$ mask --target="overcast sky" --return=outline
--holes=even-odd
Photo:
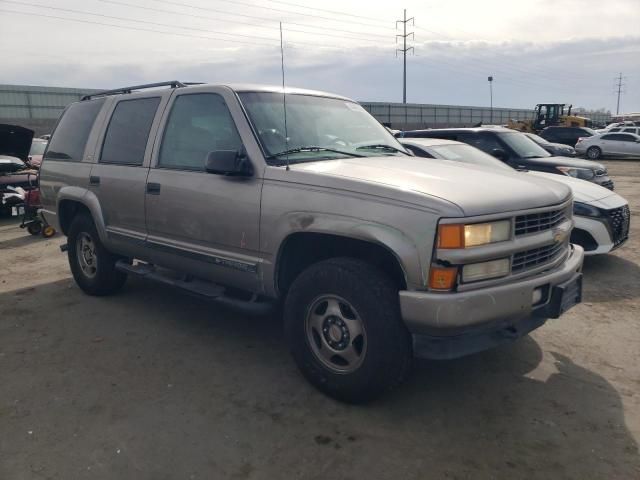
[[[184,81],[280,83],[279,21],[283,23],[286,81],[288,85],[332,91],[363,101],[402,101],[402,59],[396,57],[395,20],[402,18],[404,6],[416,22],[407,29],[416,35],[408,41],[416,53],[407,57],[407,102],[444,104],[489,105],[488,75],[494,76],[494,106],[527,108],[541,102],[571,103],[577,107],[616,109],[616,76],[622,71],[624,85],[620,110],[640,112],[640,0],[482,0],[386,2],[366,0],[238,0],[0,0],[0,83],[105,88],[177,78]]]

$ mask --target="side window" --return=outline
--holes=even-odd
[[[150,130],[160,101],[159,97],[119,101],[115,108],[106,131],[99,163],[107,163],[138,166],[142,164]]]
[[[219,94],[204,93],[202,94],[186,94],[178,96],[174,102],[166,124],[159,154],[158,163],[159,167],[193,170],[204,170],[204,164],[208,153],[217,150],[240,150],[243,145],[224,99]]]
[[[504,150],[504,148],[497,140],[494,135],[486,134],[479,134],[481,135],[476,135],[471,138],[462,140],[471,145],[485,152],[491,154],[492,150],[499,149]]]
[[[626,138],[627,136],[628,135],[620,134],[609,134],[611,135],[606,135],[601,138],[604,140],[619,141],[623,141],[625,136]]]
[[[627,134],[619,134],[620,139],[621,141],[630,142],[635,142],[635,138],[633,135]]]
[[[79,102],[71,105],[63,114],[56,127],[53,135],[49,143],[45,158],[49,160],[74,161],[78,162],[82,161],[85,148],[89,135],[98,114],[104,103],[104,97],[99,99]]]

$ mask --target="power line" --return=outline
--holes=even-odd
[[[140,31],[161,34],[175,35],[177,36],[204,39],[222,41],[237,44],[243,44],[260,46],[264,47],[265,43],[250,42],[234,40],[198,35],[193,35],[185,33],[157,30],[146,28],[120,25],[81,19],[77,19],[37,13],[25,12],[4,9],[0,9],[0,12],[28,16],[32,16],[80,23],[105,26],[122,29]]]
[[[378,18],[371,17],[332,10],[315,7],[311,7],[291,2],[288,2],[280,0],[266,0],[272,3],[282,4],[301,8],[305,8],[313,10],[322,11],[322,12],[351,17],[365,19],[378,22],[386,23],[386,21]]]
[[[412,39],[415,39],[413,32],[407,33],[407,23],[410,22],[414,23],[414,17],[407,19],[406,13],[406,9],[404,9],[403,20],[396,20],[396,30],[399,22],[403,24],[403,34],[396,34],[396,42],[399,37],[403,40],[403,49],[396,49],[396,56],[398,51],[402,52],[403,56],[403,104],[406,104],[406,55],[408,50],[415,50],[412,46],[407,48],[407,37],[412,35]]]
[[[149,11],[200,19],[204,19],[251,26],[253,28],[260,28],[273,30],[277,29],[277,21],[271,18],[239,13],[233,13],[222,10],[208,8],[209,11],[219,14],[234,17],[238,17],[262,21],[274,22],[274,27],[258,25],[254,22],[245,22],[238,20],[223,19],[216,17],[190,13],[173,11],[155,7],[150,7],[114,0],[97,0],[103,3],[118,5]],[[352,35],[363,35],[362,40],[375,42],[389,37],[384,35],[368,34],[325,26],[319,26],[308,24],[293,22],[285,22],[289,31],[293,31],[301,33],[308,33],[314,35],[318,35],[318,33],[309,31],[289,28],[288,25],[322,30],[321,35],[348,38],[356,40],[360,40],[360,38],[326,34],[326,30],[345,33]]]
[[[311,14],[309,14],[288,10],[272,8],[235,0],[217,0],[217,1],[231,4],[235,6],[240,5],[247,6],[251,8],[260,8],[280,13],[291,14],[336,22],[362,25],[370,27],[394,29],[391,27],[384,27],[377,25],[373,25],[370,23],[358,22],[350,20],[343,20]],[[213,11],[213,9],[181,2],[177,2],[173,0],[150,0],[155,2],[173,5],[207,11]]]
[[[271,41],[277,41],[277,39],[272,37],[267,37],[255,35],[249,35],[237,33],[229,33],[221,31],[212,30],[195,27],[188,27],[144,20],[139,20],[130,18],[101,14],[78,10],[56,7],[52,7],[44,5],[25,2],[20,2],[13,0],[0,0],[3,3],[12,3],[12,4],[46,9],[64,12],[91,16],[128,22],[141,23],[141,24],[179,29],[193,31],[198,31],[206,33],[210,33],[232,37],[241,37],[251,39],[255,39]],[[297,44],[311,46],[323,46],[315,43],[296,41]],[[330,47],[334,47],[331,45],[324,45]]]

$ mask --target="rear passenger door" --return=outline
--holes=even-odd
[[[624,137],[631,136],[619,133],[615,133],[601,136],[601,148],[604,154],[609,154],[620,155],[625,154]]]
[[[114,98],[110,117],[99,141],[99,146],[96,152],[96,161],[91,171],[89,182],[89,188],[98,198],[107,233],[108,244],[117,245],[120,252],[135,255],[146,237],[145,212],[145,189],[153,141],[148,139],[155,123],[159,121],[159,113],[163,100],[162,94],[120,99]]]
[[[146,190],[146,209],[148,233],[147,246],[157,264],[180,271],[188,272],[202,278],[249,290],[258,289],[259,239],[259,219],[262,182],[262,171],[254,165],[254,176],[236,177],[207,173],[204,168],[207,153],[218,150],[244,151],[244,146],[236,125],[246,121],[235,97],[228,89],[208,87],[199,91],[188,89],[176,91],[168,107],[160,128]]]

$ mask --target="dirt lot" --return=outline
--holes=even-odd
[[[327,478],[346,479],[505,478],[640,479],[640,469],[640,187],[640,162],[607,161],[618,191],[630,201],[633,214],[631,241],[616,253],[586,260],[584,303],[515,344],[450,362],[419,362],[409,382],[393,394],[367,407],[344,406],[317,393],[298,373],[283,342],[278,318],[247,318],[153,284],[133,280],[114,298],[93,298],[83,295],[70,278],[65,256],[57,248],[65,240],[33,238],[7,220],[0,224],[0,479],[252,479]]]

